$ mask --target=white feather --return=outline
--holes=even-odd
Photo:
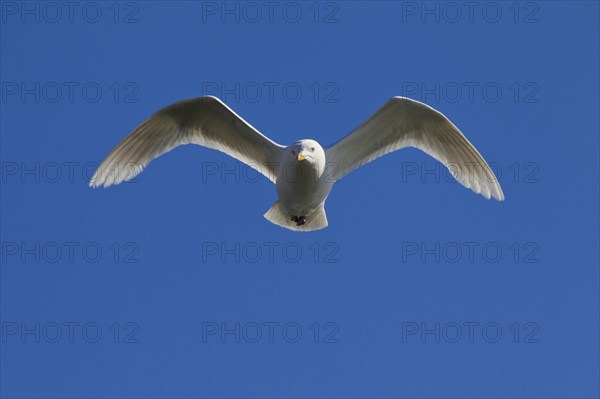
[[[196,144],[221,151],[251,166],[275,182],[277,172],[276,167],[283,147],[264,136],[218,99],[212,95],[178,102],[162,109],[151,116],[115,147],[97,169],[90,182],[91,187],[108,186],[132,179],[144,169],[150,161],[180,145],[189,144]]]
[[[389,101],[365,122],[342,140],[326,149],[326,153],[328,166],[333,168],[334,179],[338,180],[355,169],[386,154],[402,148],[413,147],[420,149],[448,167],[453,175],[461,184],[488,199],[492,197],[500,201],[504,200],[504,195],[498,181],[485,160],[454,124],[441,113],[423,103],[403,97],[394,97]]]

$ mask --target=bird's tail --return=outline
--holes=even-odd
[[[269,210],[263,216],[272,223],[285,228],[296,231],[312,231],[322,229],[328,226],[328,223],[323,204],[310,214],[305,217],[305,224],[300,225],[295,221],[292,220],[293,215],[277,200]]]

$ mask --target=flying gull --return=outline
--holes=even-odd
[[[333,145],[323,148],[316,140],[304,139],[287,146],[280,145],[259,132],[216,97],[207,96],[181,101],[165,107],[148,118],[111,151],[90,180],[90,187],[110,186],[129,180],[141,172],[151,160],[181,145],[196,144],[221,151],[253,167],[276,184],[278,199],[263,216],[272,223],[295,231],[310,231],[322,229],[328,226],[324,205],[334,183],[355,169],[388,153],[407,147],[418,148],[445,165],[461,184],[488,199],[504,200],[504,196],[499,183],[485,160],[454,124],[441,113],[423,103],[404,97],[394,97],[351,133]]]

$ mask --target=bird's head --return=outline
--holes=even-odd
[[[314,140],[308,139],[302,139],[287,148],[288,155],[288,159],[295,159],[299,163],[308,165],[321,164],[325,164],[325,154],[323,149],[319,143]]]
[[[320,176],[324,170],[326,161],[324,150],[319,143],[314,140],[308,139],[303,139],[287,147],[285,151],[286,153],[285,158],[287,164],[296,164],[300,170],[313,170],[317,172],[317,176]]]

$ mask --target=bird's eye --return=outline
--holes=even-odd
[[[311,151],[315,152],[313,151],[315,151],[315,147],[311,147]]]
[[[291,151],[293,155],[296,155],[296,152],[293,150]]]

